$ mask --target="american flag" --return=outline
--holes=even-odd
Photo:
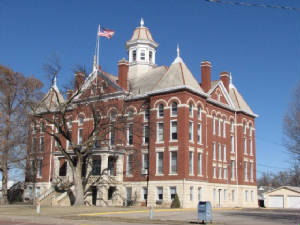
[[[107,38],[110,39],[111,39],[115,32],[114,30],[104,28],[100,27],[100,31],[98,32],[98,36],[102,36]]]

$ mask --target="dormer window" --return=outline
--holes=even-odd
[[[145,61],[145,50],[141,50],[140,56],[140,60],[143,61]]]
[[[153,52],[151,51],[149,51],[149,62],[153,63],[152,62],[153,60]]]
[[[132,59],[134,63],[136,60],[136,50],[133,50],[132,53]]]

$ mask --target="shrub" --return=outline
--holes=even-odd
[[[181,204],[177,194],[176,194],[174,199],[173,200],[171,204],[171,208],[180,208],[181,206]]]

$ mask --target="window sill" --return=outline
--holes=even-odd
[[[167,175],[172,176],[177,176],[179,174],[177,173],[170,173]]]
[[[164,174],[157,174],[156,172],[155,176],[164,176]]]
[[[131,174],[126,174],[126,177],[130,177],[129,178],[134,176]],[[109,175],[112,176],[114,175]]]
[[[178,142],[178,139],[174,140],[170,140],[169,142],[173,143]]]

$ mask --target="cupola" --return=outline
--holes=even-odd
[[[126,42],[126,48],[128,53],[129,63],[129,70],[128,75],[129,75],[128,79],[133,79],[139,76],[144,73],[149,71],[155,67],[156,67],[155,60],[156,50],[159,44],[155,42],[148,28],[144,26],[144,21],[141,17],[140,26],[135,29],[131,38],[131,39]]]

